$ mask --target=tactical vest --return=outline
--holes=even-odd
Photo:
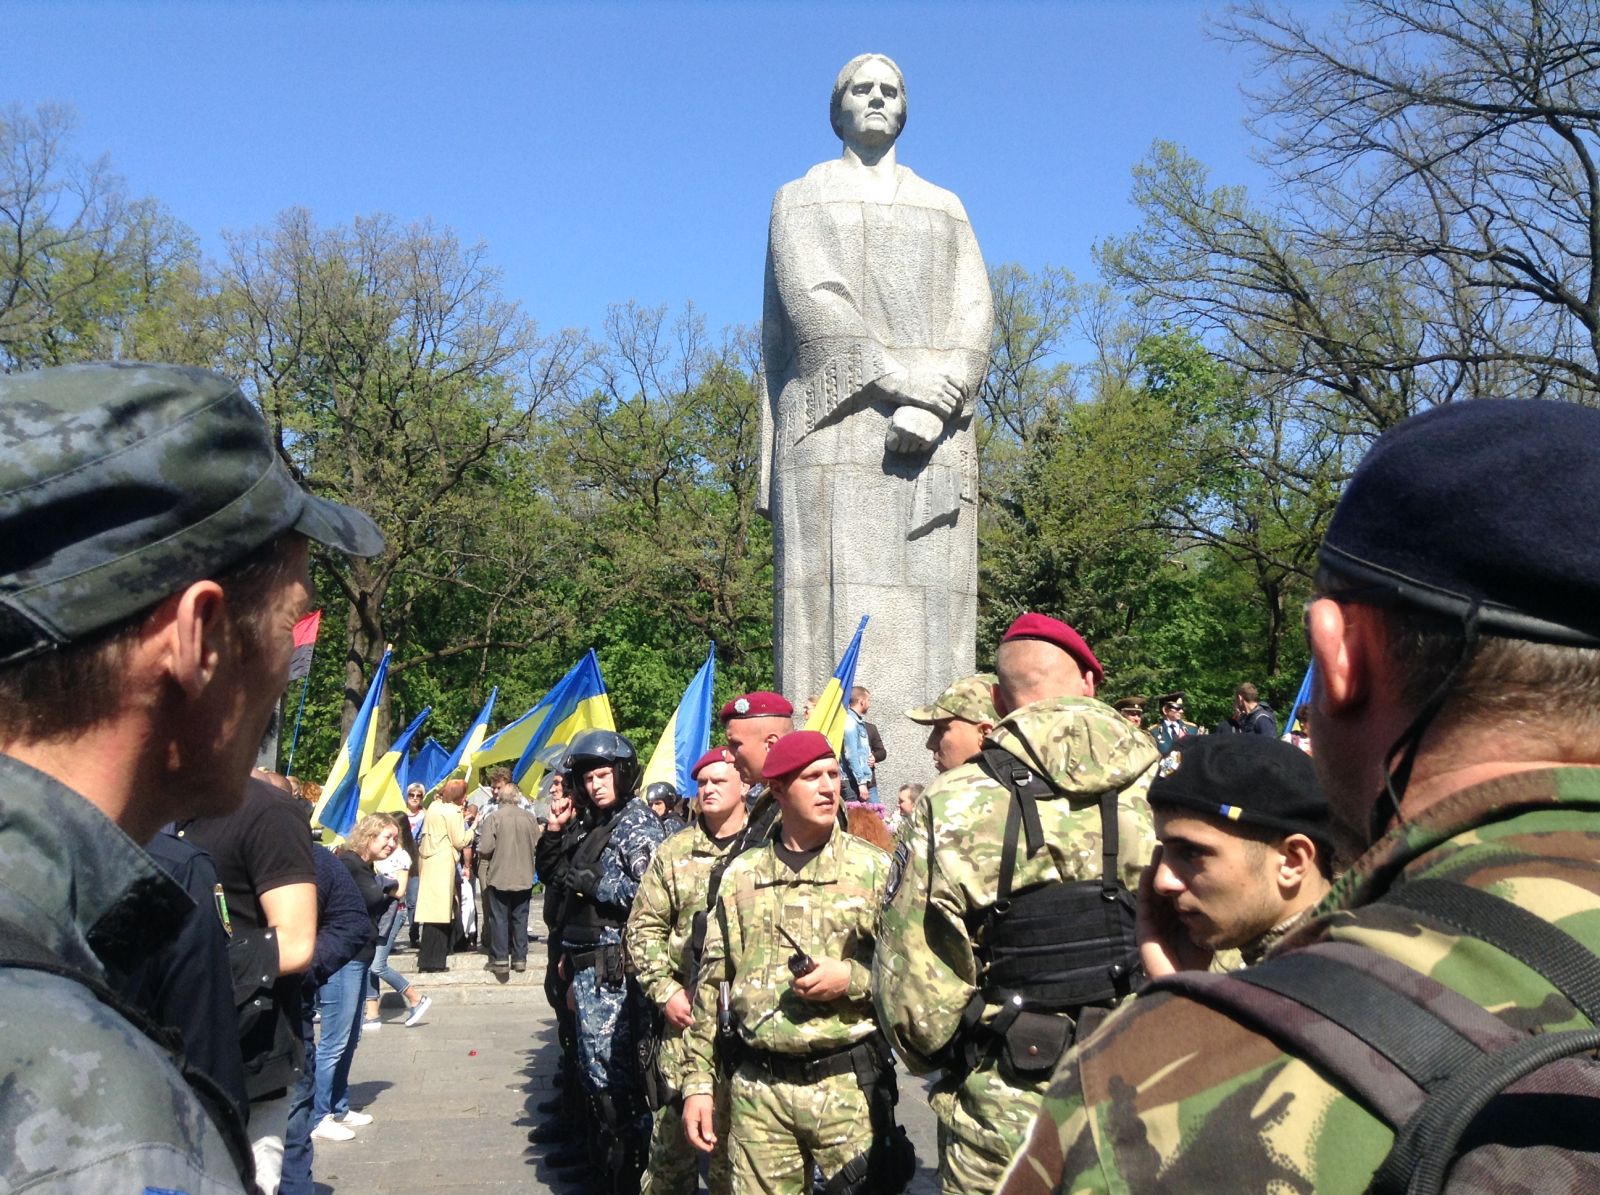
[[[1066,798],[1043,773],[1001,748],[991,746],[983,751],[978,765],[1013,795],[1008,806],[996,900],[991,908],[974,913],[968,924],[980,968],[979,986],[987,1003],[1012,1005],[1040,1011],[1075,1011],[1085,1005],[1111,1003],[1131,993],[1138,968],[1134,897],[1118,878],[1119,842],[1116,789],[1103,793],[1098,802],[1102,847],[1101,876],[1095,880],[1045,882],[1012,892],[1020,830],[1025,836],[1029,858],[1045,844],[1036,802]]]
[[[609,821],[590,830],[573,850],[565,875],[569,890],[563,910],[561,936],[564,941],[576,944],[599,942],[606,927],[620,931],[627,919],[628,910],[622,906],[600,901],[595,892],[600,876],[602,855],[611,838],[621,807]]]
[[[969,1071],[996,1052],[1000,1069],[1010,1080],[1027,1085],[1045,1080],[1073,1040],[1085,1007],[1109,1008],[1132,992],[1141,974],[1135,928],[1135,899],[1118,877],[1117,790],[1105,791],[1098,800],[1102,847],[1101,876],[1096,880],[1044,882],[1013,892],[1019,835],[1025,838],[1029,858],[1045,845],[1037,802],[1067,798],[1051,784],[1044,768],[1031,766],[1002,748],[989,746],[973,762],[1010,793],[995,904],[969,915],[966,922],[979,968],[978,991],[969,1002],[956,1035],[937,1061],[959,1071]],[[986,1007],[1001,1008],[986,1024],[982,1020]]]

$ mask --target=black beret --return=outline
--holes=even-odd
[[[1182,807],[1216,818],[1257,826],[1284,833],[1303,833],[1326,848],[1329,842],[1329,811],[1309,757],[1297,747],[1272,737],[1252,735],[1215,735],[1186,737],[1169,759],[1177,762],[1172,771],[1155,779],[1148,790],[1148,801],[1154,807]]]
[[[1378,586],[1405,603],[1462,619],[1476,602],[1481,629],[1504,636],[1575,645],[1600,645],[1600,534],[1595,517],[1600,497],[1600,411],[1556,401],[1479,399],[1448,404],[1408,419],[1382,436],[1360,464],[1339,502],[1318,555],[1321,565],[1358,586]]]

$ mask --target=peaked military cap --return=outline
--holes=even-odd
[[[736,719],[762,717],[793,717],[793,708],[790,702],[780,694],[769,691],[753,691],[732,699],[721,708],[720,719],[724,723]]]
[[[958,718],[975,724],[984,722],[995,724],[1000,720],[993,704],[993,687],[998,681],[993,673],[981,673],[956,680],[930,704],[907,711],[906,717],[916,723],[929,724],[953,718]]]
[[[826,736],[815,730],[799,730],[782,736],[774,743],[767,756],[762,769],[762,777],[766,780],[774,780],[799,771],[811,763],[824,758],[834,758],[834,752]]]
[[[1113,703],[1113,708],[1121,712],[1129,712],[1134,711],[1142,713],[1146,704],[1146,698],[1141,695],[1132,695],[1120,699]]]
[[[1163,708],[1169,705],[1177,705],[1182,706],[1185,701],[1185,692],[1179,691],[1162,695],[1156,699],[1157,707]]]
[[[1409,419],[1384,434],[1363,459],[1338,503],[1319,553],[1320,564],[1357,587],[1386,591],[1397,601],[1462,619],[1475,607],[1481,629],[1510,637],[1577,645],[1600,645],[1600,539],[1595,520],[1600,501],[1600,410],[1555,401],[1478,399],[1447,404]]]
[[[1018,617],[1003,635],[1001,643],[1021,639],[1034,639],[1051,643],[1067,652],[1084,672],[1091,673],[1099,684],[1104,679],[1104,669],[1081,635],[1069,625],[1050,616],[1029,612]]]
[[[1154,779],[1146,796],[1153,807],[1182,807],[1216,818],[1261,827],[1285,834],[1303,833],[1326,848],[1329,841],[1329,807],[1322,793],[1310,758],[1301,749],[1273,737],[1252,735],[1211,735],[1185,737],[1169,759],[1174,761],[1173,770]]]
[[[223,572],[255,549],[291,530],[352,556],[371,556],[383,551],[383,537],[366,514],[303,491],[282,461],[260,414],[232,381],[210,372],[166,365],[100,363],[0,376],[0,662],[18,661],[70,643],[139,613],[194,581]]]

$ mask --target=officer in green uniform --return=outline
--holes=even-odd
[[[1335,823],[1372,843],[1316,912],[1262,963],[1231,976],[1183,974],[1160,980],[1068,1055],[1005,1182],[1003,1192],[1365,1192],[1385,1165],[1385,1189],[1410,1190],[1411,1163],[1442,1140],[1450,1153],[1415,1174],[1450,1174],[1450,1191],[1600,1190],[1591,1095],[1572,1094],[1586,1071],[1539,1070],[1537,1098],[1496,1100],[1480,1118],[1441,1077],[1482,1076],[1501,1052],[1562,1047],[1569,1030],[1592,1052],[1600,942],[1595,860],[1600,856],[1600,527],[1600,411],[1559,402],[1482,400],[1442,405],[1397,426],[1376,442],[1344,491],[1319,552],[1318,596],[1306,610],[1315,671],[1316,765]],[[1449,1116],[1421,1134],[1405,1128],[1431,1082]],[[1471,1127],[1461,1154],[1441,1127],[1460,1114]],[[1432,1045],[1442,1040],[1451,1052],[1442,1067]],[[1351,993],[1366,1013],[1346,1018]]]
[[[308,540],[363,557],[381,552],[384,539],[366,515],[305,493],[287,470],[259,413],[232,382],[213,374],[170,366],[103,364],[0,375],[0,1189],[60,1192],[180,1191],[208,1195],[256,1190],[250,1146],[237,1110],[208,1078],[193,1074],[163,1032],[113,994],[110,983],[178,938],[195,903],[141,847],[171,820],[230,813],[243,801],[250,766],[288,676],[295,624],[309,605]]]
[[[714,1124],[714,1072],[718,1059],[731,1069],[728,1142],[735,1192],[810,1193],[814,1166],[834,1193],[899,1190],[871,1170],[873,1145],[892,1138],[893,1066],[874,1019],[869,990],[874,923],[890,859],[885,852],[838,829],[840,768],[826,737],[814,731],[798,731],[779,739],[767,756],[762,774],[782,811],[777,830],[764,846],[740,856],[726,871],[708,932],[687,1039],[688,1065],[683,1083],[685,1124],[691,1144],[709,1153],[722,1138]]]
[[[1138,971],[1131,892],[1154,847],[1150,809],[1134,790],[1159,759],[1152,739],[1093,696],[1103,670],[1075,630],[1054,618],[1028,613],[1012,624],[998,650],[995,707],[1002,717],[984,743],[985,756],[942,774],[927,790],[899,834],[874,965],[873,988],[879,1018],[899,1054],[914,1072],[942,1071],[931,1100],[940,1122],[942,1190],[949,1193],[991,1190],[1033,1118],[1049,1075],[1086,1007],[1108,1007],[1131,990]],[[1039,953],[1018,950],[1021,939],[1031,937]]]
[[[714,871],[727,857],[746,822],[743,784],[729,749],[715,746],[697,760],[690,773],[697,782],[701,816],[686,830],[670,837],[657,850],[634,899],[624,938],[640,988],[659,1008],[663,1025],[657,1049],[658,1105],[643,1192],[659,1195],[692,1195],[699,1188],[698,1159],[684,1132],[680,1091],[685,1063],[684,1034],[693,1021],[692,990],[708,922],[708,896]],[[726,1084],[718,1084],[716,1091],[716,1130],[720,1143],[712,1155],[710,1192],[721,1195],[730,1189],[725,1142],[727,1116]]]
[[[1180,691],[1159,696],[1157,703],[1162,717],[1149,729],[1162,756],[1170,754],[1184,739],[1199,734],[1199,726],[1185,719],[1185,694]]]

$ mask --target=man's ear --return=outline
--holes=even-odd
[[[1011,712],[1009,705],[1004,698],[999,684],[993,684],[991,688],[991,698],[997,713],[1003,718]]]
[[[1360,705],[1367,697],[1374,651],[1380,647],[1376,610],[1357,604],[1343,604],[1327,598],[1319,598],[1312,603],[1307,614],[1307,637],[1328,712],[1337,714]]]
[[[146,621],[147,634],[141,647],[149,662],[191,699],[198,698],[216,675],[225,646],[225,637],[228,632],[224,594],[220,585],[211,580],[200,580],[169,596],[151,612]]]
[[[1297,833],[1290,835],[1280,843],[1278,849],[1282,859],[1279,869],[1279,881],[1282,886],[1298,886],[1319,870],[1316,858],[1317,848],[1308,835]]]

